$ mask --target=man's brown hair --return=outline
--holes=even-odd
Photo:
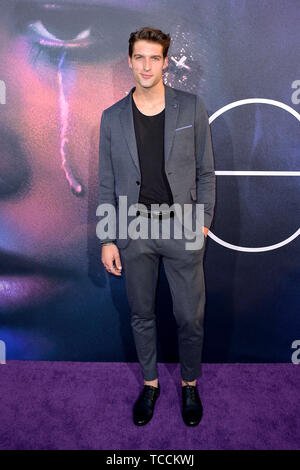
[[[146,40],[156,42],[163,46],[163,57],[166,58],[170,44],[171,39],[170,34],[164,34],[161,30],[150,27],[144,27],[130,34],[129,43],[129,56],[132,57],[134,43],[138,40]]]

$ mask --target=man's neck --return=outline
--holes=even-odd
[[[133,93],[136,101],[141,102],[139,103],[150,104],[157,103],[164,100],[165,88],[164,84],[161,80],[159,83],[152,87],[148,88],[141,87],[139,84],[136,84],[136,87]]]

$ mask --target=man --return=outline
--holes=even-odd
[[[101,237],[102,249],[102,262],[109,273],[120,276],[123,268],[129,305],[131,309],[131,322],[138,356],[144,380],[144,386],[133,408],[133,420],[136,425],[144,425],[152,419],[155,403],[160,393],[156,360],[156,341],[155,292],[158,276],[159,260],[162,259],[172,295],[174,315],[178,326],[179,351],[182,380],[182,416],[185,423],[190,426],[197,425],[201,420],[203,409],[197,389],[197,377],[201,375],[201,361],[205,296],[203,261],[205,241],[200,249],[186,250],[185,239],[174,238],[158,239],[154,237],[129,239],[119,235],[125,224],[130,227],[129,220],[118,226],[120,207],[119,196],[127,195],[127,208],[132,205],[144,208],[135,214],[151,222],[156,218],[160,227],[167,217],[174,230],[175,224],[174,211],[153,211],[154,204],[178,205],[182,207],[196,203],[204,205],[204,221],[202,229],[206,239],[212,221],[215,202],[215,176],[210,132],[207,114],[201,99],[194,94],[174,89],[163,84],[162,73],[168,64],[167,54],[170,43],[170,35],[156,29],[146,27],[130,34],[128,62],[136,83],[127,96],[105,110],[102,114],[100,132],[99,167],[100,205],[111,204],[116,210],[116,226],[112,236]],[[132,213],[129,218],[132,222]]]

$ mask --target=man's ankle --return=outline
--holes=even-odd
[[[158,379],[153,379],[155,380],[149,381],[144,380],[144,385],[150,385],[156,387],[158,387]]]
[[[190,385],[195,386],[196,386],[197,382],[197,379],[196,379],[193,381],[187,381],[183,379],[182,378],[182,382],[181,385],[184,386]]]

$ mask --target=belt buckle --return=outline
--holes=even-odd
[[[158,211],[154,212],[154,213],[153,217],[156,217],[161,220],[166,218],[170,217],[170,212],[167,212]]]
[[[166,212],[149,210],[149,211],[146,212],[142,211],[138,211],[139,215],[150,218],[156,218],[161,219],[169,217],[171,217],[171,215],[172,211]]]

